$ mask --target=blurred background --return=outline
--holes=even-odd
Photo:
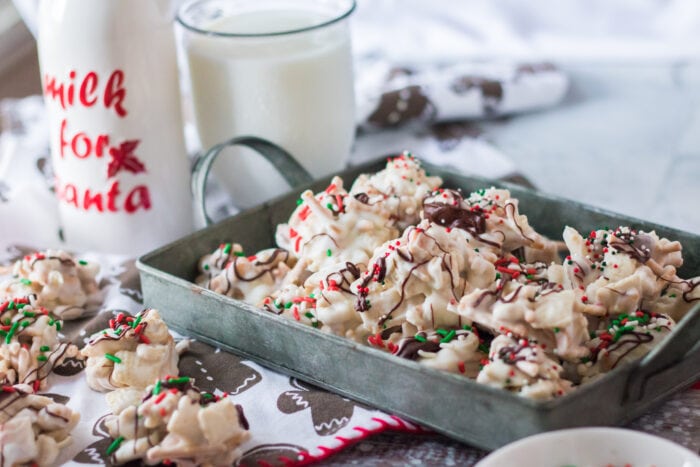
[[[528,3],[516,0],[358,0],[358,8],[353,20],[355,55],[364,57],[374,54],[383,54],[393,62],[407,64],[425,61],[485,60],[500,59],[533,60],[551,60],[561,64],[574,63],[643,64],[680,62],[700,58],[700,2],[693,0],[607,0],[571,1],[543,0]],[[23,96],[40,91],[36,50],[32,37],[11,0],[0,0],[0,98]],[[33,30],[30,11],[37,0],[15,0]]]
[[[530,2],[515,0],[358,0],[358,8],[352,19],[354,53],[356,61],[355,76],[358,81],[372,75],[366,72],[377,63],[394,68],[481,62],[527,63],[550,61],[569,79],[566,94],[557,106],[545,110],[440,123],[424,129],[439,146],[438,164],[451,141],[468,142],[466,137],[486,143],[506,156],[507,162],[496,167],[505,173],[514,169],[541,190],[682,229],[700,233],[700,210],[689,208],[678,199],[700,199],[700,186],[695,182],[700,174],[700,0],[603,0],[573,1],[541,0]],[[39,73],[33,36],[21,21],[37,0],[14,0],[22,15],[18,14],[11,0],[0,0],[0,99],[40,93]],[[433,147],[415,145],[399,129],[385,128],[379,133],[359,135],[355,145],[356,161],[383,153],[386,149],[399,150],[409,147],[425,153]],[[475,153],[470,148],[457,146],[459,154]],[[482,153],[495,161],[491,150]]]
[[[0,0],[0,99],[10,97],[20,97],[40,92],[40,77],[35,43],[33,37],[23,22],[11,0]]]

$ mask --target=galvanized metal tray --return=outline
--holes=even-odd
[[[280,372],[295,376],[342,395],[417,422],[458,440],[486,449],[494,449],[520,438],[540,432],[568,427],[624,424],[700,378],[700,306],[696,306],[679,324],[670,337],[640,361],[621,366],[597,381],[582,386],[561,398],[544,402],[531,401],[501,390],[481,385],[464,377],[439,371],[333,335],[329,335],[234,299],[219,295],[194,284],[198,259],[223,242],[234,241],[241,243],[247,252],[274,246],[275,225],[288,219],[300,191],[308,187],[318,192],[328,185],[330,177],[296,189],[292,193],[232,217],[145,255],[138,260],[145,305],[159,309],[166,322],[177,331],[245,357]],[[544,194],[507,183],[455,174],[447,169],[423,164],[428,173],[442,176],[445,187],[460,188],[467,192],[494,185],[509,188],[536,230],[553,238],[560,238],[565,224],[585,232],[601,226],[629,225],[644,230],[656,230],[657,234],[682,242],[685,262],[679,274],[682,278],[700,275],[700,236],[653,224]],[[380,171],[386,162],[379,160],[340,173],[349,186],[359,173]]]

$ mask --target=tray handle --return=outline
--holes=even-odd
[[[282,176],[293,188],[313,181],[313,177],[309,173],[294,157],[281,147],[267,140],[252,136],[238,136],[216,145],[207,151],[199,154],[194,163],[191,183],[191,187],[195,205],[195,212],[198,222],[203,223],[208,226],[213,223],[206,210],[205,189],[209,173],[213,164],[223,149],[233,146],[243,146],[252,149],[269,161]]]
[[[674,365],[684,357],[700,340],[700,303],[689,311],[685,317],[681,319],[670,335],[661,344],[640,360],[637,366],[632,372],[628,380],[623,403],[639,401],[643,398],[646,386],[650,378]]]

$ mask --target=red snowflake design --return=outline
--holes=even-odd
[[[114,147],[109,149],[109,154],[111,158],[108,165],[108,178],[111,178],[118,174],[122,169],[137,174],[146,171],[145,165],[133,154],[136,148],[139,144],[141,140],[127,140],[120,144],[118,148]]]

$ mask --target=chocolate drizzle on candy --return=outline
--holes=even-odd
[[[671,332],[673,321],[667,315],[642,310],[638,310],[631,314],[622,314],[611,321],[607,329],[593,332],[592,337],[597,338],[597,345],[591,349],[591,354],[589,358],[584,359],[584,363],[589,361],[595,364],[604,355],[612,357],[613,353],[620,350],[619,354],[615,354],[615,358],[607,362],[609,369],[613,369],[626,357],[642,345],[654,341],[657,335],[663,331]]]
[[[477,237],[486,231],[486,222],[485,213],[477,205],[474,210],[469,210],[456,206],[440,203],[425,203],[423,206],[424,217],[434,223],[448,228],[465,230],[473,236]]]
[[[404,338],[400,341],[398,349],[394,355],[411,360],[415,360],[419,358],[419,351],[430,352],[432,353],[440,351],[440,340],[430,339],[424,331],[413,336]]]
[[[650,236],[642,232],[638,233],[630,229],[625,230],[619,229],[614,232],[613,236],[609,242],[609,246],[619,251],[627,254],[644,265],[651,257],[652,251],[651,251],[654,241]]]
[[[120,312],[117,317],[109,320],[109,328],[104,330],[93,339],[89,341],[88,345],[94,345],[104,340],[111,340],[116,341],[128,338],[137,338],[141,343],[150,344],[149,340],[145,335],[145,330],[149,323],[141,321],[150,313],[150,308],[142,311],[136,317],[128,316]]]

